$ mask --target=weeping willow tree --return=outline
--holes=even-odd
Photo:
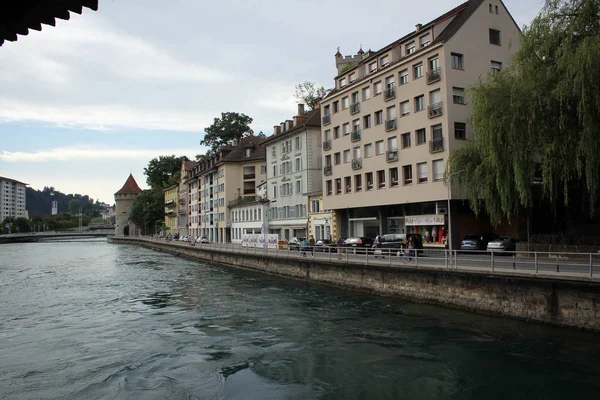
[[[472,122],[476,138],[452,153],[449,159],[446,173],[465,169],[465,173],[453,176],[453,186],[458,187],[467,195],[475,212],[485,210],[496,225],[504,218],[516,217],[523,210],[532,206],[533,183],[541,183],[543,196],[553,208],[563,204],[569,206],[575,196],[585,195],[585,205],[593,216],[600,183],[600,0],[548,0],[540,13],[522,35],[521,46],[510,66],[500,72],[487,77],[470,90],[473,108]]]

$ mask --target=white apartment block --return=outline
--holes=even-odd
[[[180,172],[180,179],[178,191],[178,204],[177,227],[177,234],[181,235],[190,235],[189,229],[190,227],[190,207],[189,182],[194,179],[192,171],[197,165],[197,163],[193,161],[183,161]]]
[[[448,192],[443,177],[449,153],[473,137],[472,129],[467,122],[472,108],[465,93],[470,86],[507,64],[520,45],[520,30],[501,0],[469,0],[425,25],[418,24],[410,33],[375,52],[360,52],[356,55],[343,57],[339,52],[335,55],[338,75],[335,79],[335,89],[321,102],[322,120],[324,181],[323,186],[324,208],[336,210],[342,236],[374,236],[378,233],[421,233],[427,246],[445,246],[448,226]],[[453,244],[470,229],[476,229],[479,222],[453,191],[451,211]]]
[[[231,243],[242,243],[243,234],[266,234],[266,226],[268,222],[267,215],[269,203],[266,196],[266,182],[264,181],[256,187],[256,196],[244,197],[228,202],[231,221]]]
[[[294,237],[307,237],[308,229],[308,193],[320,191],[322,186],[321,151],[320,108],[306,113],[301,103],[298,107],[298,114],[294,118],[274,127],[274,134],[265,141],[267,165],[267,196],[271,202],[268,223],[269,233],[278,234],[280,240],[288,240]]]
[[[26,184],[10,178],[0,177],[0,222],[9,217],[19,218],[20,217],[26,217]]]

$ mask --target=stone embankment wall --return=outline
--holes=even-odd
[[[600,331],[600,282],[596,280],[555,279],[532,276],[508,276],[486,272],[464,272],[439,268],[369,266],[339,262],[325,262],[311,259],[283,258],[274,254],[225,252],[210,248],[182,246],[160,241],[154,242],[135,239],[108,238],[109,243],[134,244],[199,260],[276,275],[289,278],[426,303],[443,305],[486,314],[506,316],[531,321]]]

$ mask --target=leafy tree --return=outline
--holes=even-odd
[[[68,203],[68,207],[69,213],[74,214],[79,214],[82,205],[82,201],[78,199],[71,199]]]
[[[147,184],[153,189],[160,190],[173,185],[179,182],[180,171],[182,162],[188,160],[186,156],[178,157],[174,155],[162,156],[152,159],[144,169],[144,172],[147,177],[146,180]]]
[[[472,122],[476,138],[452,153],[449,159],[448,172],[465,169],[466,173],[453,176],[453,183],[460,187],[471,200],[471,206],[475,212],[485,208],[493,223],[498,223],[502,218],[518,215],[523,209],[533,206],[533,182],[541,182],[543,199],[555,210],[560,204],[571,205],[576,201],[582,209],[589,209],[592,216],[599,192],[600,170],[600,67],[600,0],[547,0],[544,8],[529,27],[524,30],[520,48],[510,66],[480,82],[471,90],[473,109]]]
[[[305,82],[295,85],[295,92],[294,96],[300,104],[301,103],[306,104],[310,110],[314,110],[321,100],[326,96],[327,92],[323,86],[319,87],[313,82],[309,81],[305,81]]]
[[[146,190],[139,194],[136,198],[132,206],[129,219],[135,223],[142,231],[147,230],[146,233],[154,232],[155,228],[155,222],[159,220],[164,221],[164,198],[162,190]]]
[[[231,143],[235,140],[238,141],[254,133],[250,126],[253,121],[252,118],[246,115],[233,112],[226,112],[221,114],[221,118],[215,118],[213,124],[205,129],[205,135],[199,144],[209,147],[213,152],[226,145]]]

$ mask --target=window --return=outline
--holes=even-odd
[[[350,161],[350,150],[348,149],[349,150],[344,150],[343,154],[344,158],[344,163],[349,163]]]
[[[415,108],[415,112],[418,112],[424,110],[424,95],[421,95],[414,98]]]
[[[375,125],[379,125],[383,123],[383,114],[382,110],[381,110],[374,112],[375,118]]]
[[[334,135],[334,139],[338,139],[340,136],[340,128],[341,127],[337,126],[333,128]]]
[[[388,151],[397,151],[398,148],[397,143],[397,138],[396,136],[392,136],[387,139],[388,141]]]
[[[348,108],[349,106],[349,100],[348,96],[346,96],[342,98],[342,108],[343,110]]]
[[[369,73],[373,73],[377,71],[377,62],[375,61],[369,64]]]
[[[295,182],[296,188],[296,194],[301,194],[302,190],[302,185],[300,180],[298,180]]]
[[[335,165],[339,165],[341,162],[341,154],[342,153],[338,152],[334,154],[334,161]]]
[[[396,119],[396,110],[395,106],[391,106],[386,109],[387,119],[387,121],[391,121]]]
[[[464,89],[462,88],[457,87],[453,87],[453,103],[456,104],[465,104],[464,93]]]
[[[422,48],[428,46],[430,43],[430,34],[428,33],[420,37],[420,47]]]
[[[410,114],[410,105],[408,100],[401,103],[400,104],[401,116],[406,116]]]
[[[345,136],[350,134],[350,125],[349,123],[345,123],[344,125],[343,123],[343,135]]]
[[[489,4],[489,12],[492,13],[492,4]]]
[[[397,187],[398,185],[398,168],[396,167],[392,168],[390,168],[389,171],[391,187]]]
[[[302,146],[300,145],[302,144],[301,141],[301,137],[299,136],[298,135],[295,139],[295,149],[297,150],[301,149]]]
[[[360,119],[356,119],[352,121],[353,132],[360,132]]]
[[[382,82],[380,81],[374,83],[374,95],[378,95],[382,93]]]
[[[355,191],[361,191],[362,189],[362,175],[359,174],[354,176],[355,186]]]
[[[500,62],[495,61],[491,61],[491,67],[492,73],[496,73],[501,71],[502,67],[502,63]]]
[[[373,190],[373,173],[371,172],[369,172],[365,174],[366,188],[366,190]]]
[[[466,134],[466,123],[458,122],[454,122],[454,130],[455,138],[458,139],[465,140],[467,139]]]
[[[362,89],[362,96],[364,102],[370,98],[370,86],[369,86]]]
[[[332,182],[331,180],[327,180],[326,183],[326,193],[328,196],[332,195]]]
[[[380,64],[382,68],[387,66],[389,64],[389,60],[388,55],[386,55],[380,58]]]
[[[273,194],[273,198],[277,198],[277,187],[278,186],[274,185],[272,187]]]
[[[273,165],[273,176],[276,177],[277,175],[277,166],[275,165]]]
[[[346,80],[345,78],[341,78],[339,81],[339,87],[341,88],[345,86],[346,84]]]
[[[406,69],[401,71],[400,72],[400,85],[403,85],[408,83],[409,81],[409,77],[408,70]]]
[[[326,155],[325,158],[325,166],[329,166],[333,165],[331,164],[332,158],[331,160],[331,155]],[[338,154],[340,153],[335,153]]]
[[[415,134],[416,140],[416,144],[419,145],[426,143],[426,132],[425,128],[421,128],[421,129],[416,130]]]
[[[379,189],[385,188],[385,170],[378,170],[377,173],[377,184]]]
[[[336,194],[340,194],[342,193],[341,178],[336,178],[335,181]]]
[[[415,52],[415,43],[414,41],[405,45],[405,54],[408,55],[409,55]]]
[[[417,79],[423,76],[423,64],[421,63],[414,65],[413,68],[414,79]]]
[[[403,181],[404,185],[408,185],[412,184],[412,165],[406,165],[402,167],[403,169]]]
[[[337,113],[339,110],[339,101],[335,101],[332,103],[333,107],[333,113]]]
[[[444,168],[443,159],[439,159],[437,160],[433,160],[432,163],[433,177],[434,181],[441,181],[443,180]]]
[[[356,160],[361,159],[361,149],[360,147],[356,147],[354,148],[353,149],[353,159]]]
[[[344,178],[345,193],[350,193],[352,188],[351,187],[351,178],[352,177],[348,176]]]
[[[373,153],[372,144],[369,143],[369,144],[364,145],[364,152],[365,158],[369,158],[373,156]]]
[[[356,104],[359,103],[359,92],[357,91],[355,92],[353,92],[351,96],[352,96],[352,104]]]
[[[501,32],[498,30],[493,29],[489,29],[489,36],[490,44],[501,46]]]
[[[382,140],[375,142],[375,147],[376,155],[380,155],[384,153],[384,141]]]
[[[496,4],[495,9],[495,14],[499,14],[499,8]]]
[[[363,123],[364,129],[367,129],[371,127],[371,115],[369,114],[370,115],[365,115],[363,118]]]
[[[272,157],[276,157],[276,146],[272,146]]]
[[[267,168],[267,166],[265,165],[261,165],[260,168],[260,174],[266,174]]]
[[[401,135],[402,147],[402,148],[406,148],[411,147],[411,138],[410,133],[405,133]]]
[[[426,162],[422,162],[417,164],[418,183],[426,183],[428,180],[428,165]]]
[[[391,90],[394,88],[394,76],[390,76],[385,79],[386,87],[386,89]]]
[[[311,203],[311,210],[313,213],[317,213],[320,212],[320,204],[319,200],[312,200]]]
[[[356,81],[356,74],[357,73],[353,72],[349,75],[349,83],[352,83]]]
[[[462,70],[464,70],[463,59],[463,55],[461,54],[455,53],[451,53],[451,65],[453,69]]]
[[[301,158],[296,158],[295,161],[295,171],[297,172],[302,170],[302,167]]]

